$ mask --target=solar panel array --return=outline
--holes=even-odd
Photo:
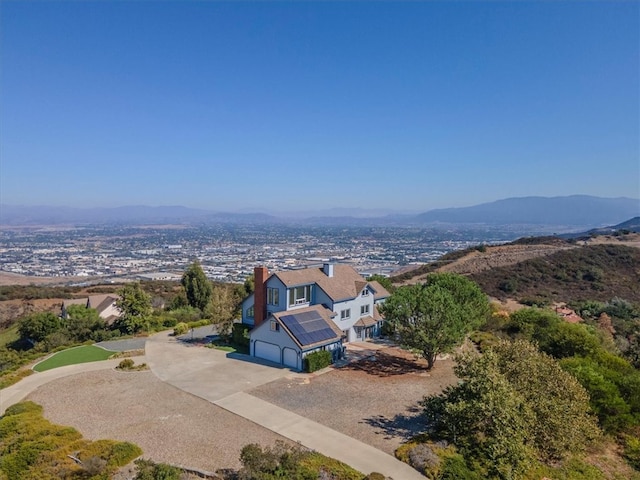
[[[302,346],[309,345],[331,339],[338,338],[333,329],[329,326],[324,318],[316,311],[308,311],[281,316],[280,319],[287,328]]]

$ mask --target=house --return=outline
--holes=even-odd
[[[120,316],[121,312],[116,303],[120,297],[113,294],[105,294],[101,295],[94,295],[79,299],[67,299],[63,301],[62,307],[61,318],[66,319],[68,315],[67,310],[70,305],[82,305],[87,308],[91,308],[96,310],[98,314],[108,325],[112,325]]]
[[[253,327],[250,334],[250,354],[298,369],[302,369],[302,360],[306,354],[320,349],[333,351],[335,357],[341,352],[343,343],[375,337],[379,335],[383,320],[377,308],[390,294],[376,281],[368,282],[352,266],[336,264],[325,264],[320,268],[310,268],[270,273],[265,267],[256,267],[254,271],[255,279],[255,292],[242,302],[242,322]]]

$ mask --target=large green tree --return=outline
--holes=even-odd
[[[92,308],[88,308],[84,305],[70,305],[67,310],[67,316],[64,326],[68,336],[76,341],[83,342],[91,338],[93,332],[106,329],[106,322],[101,318],[96,310]]]
[[[181,283],[184,287],[187,299],[189,305],[202,311],[206,309],[211,299],[212,293],[212,284],[207,278],[199,262],[195,260],[187,269],[182,276]]]
[[[38,313],[34,313],[23,318],[19,321],[18,330],[21,338],[37,342],[41,342],[49,335],[55,332],[61,328],[61,319],[53,313],[49,312],[40,312]]]
[[[532,461],[556,461],[583,450],[601,433],[590,413],[588,394],[573,376],[562,369],[556,360],[540,351],[533,345],[523,340],[513,342],[501,341],[482,355],[467,355],[460,358],[455,370],[462,382],[448,388],[440,395],[427,397],[424,401],[425,413],[436,435],[452,442],[468,456],[484,465],[490,476],[507,479],[518,478]]]
[[[116,324],[120,330],[130,334],[135,333],[143,329],[152,312],[151,300],[149,295],[142,289],[139,283],[129,283],[118,291],[119,298],[116,303],[117,307],[121,310],[122,313]]]
[[[462,276],[448,273],[431,274],[425,283],[400,287],[386,300],[381,309],[402,344],[420,351],[427,362],[429,370],[433,367],[438,355],[450,352],[463,341],[466,335],[484,322],[490,310],[488,300],[476,284]]]

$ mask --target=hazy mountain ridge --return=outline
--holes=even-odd
[[[623,197],[615,198],[606,198],[583,195],[574,195],[561,197],[521,197],[504,199],[469,207],[432,210],[416,216],[424,223],[438,222],[459,223],[517,224],[580,225],[589,225],[598,226],[619,223],[640,214],[640,200]]]
[[[329,225],[412,226],[448,224],[516,225],[521,224],[590,228],[616,224],[640,215],[640,199],[622,198],[605,198],[583,195],[575,195],[563,197],[527,197],[509,198],[468,207],[440,209],[431,210],[417,215],[397,213],[371,217],[375,212],[382,214],[383,210],[352,209],[342,208],[319,211],[314,215],[310,211],[308,217],[301,217],[299,213],[273,215],[265,213],[244,213],[222,212],[178,206],[127,206],[111,208],[90,208],[0,205],[0,225],[79,224],[125,223],[132,224],[178,224],[223,223],[265,224],[292,223]]]

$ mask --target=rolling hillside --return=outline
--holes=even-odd
[[[555,237],[524,238],[508,244],[497,246],[483,246],[452,252],[431,263],[393,277],[392,281],[397,285],[421,283],[430,272],[447,271],[469,276],[489,295],[499,299],[566,301],[590,299],[597,300],[609,300],[616,296],[635,302],[640,302],[640,234],[631,233],[624,235],[604,235],[591,237],[587,240],[573,241]]]
[[[557,251],[551,255],[528,259],[514,264],[489,269],[470,275],[470,278],[477,282],[486,293],[498,299],[515,298],[519,300],[538,299],[549,301],[561,301],[594,300],[605,301],[618,297],[634,302],[640,302],[640,249],[623,245],[595,244]]]

